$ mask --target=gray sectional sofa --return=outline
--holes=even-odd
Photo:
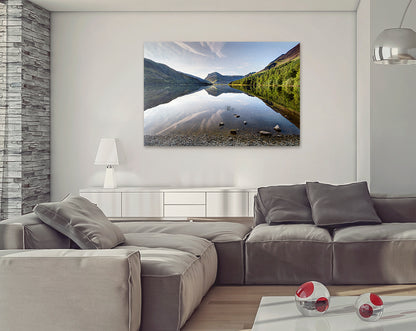
[[[416,284],[416,197],[371,197],[371,203],[381,222],[377,224],[344,224],[339,227],[323,227],[308,223],[286,223],[270,225],[266,222],[267,211],[261,205],[259,196],[255,197],[255,210],[254,227],[245,243],[245,263],[246,267],[245,278],[245,284],[290,284],[297,285],[309,280],[318,280],[325,284]]]
[[[87,250],[73,249],[74,243],[41,221],[35,214],[30,214],[0,222],[0,295],[7,294],[0,302],[0,330],[14,330],[53,331],[57,325],[65,325],[59,330],[68,331],[82,330],[89,331],[138,331],[140,326],[140,331],[167,331],[180,330],[213,284],[244,284],[244,241],[251,229],[247,225],[225,222],[210,223],[188,222],[115,222],[125,236],[125,242],[113,249]],[[25,314],[25,319],[17,319],[16,306],[20,307],[19,314],[23,311],[32,311],[36,305],[36,314]],[[99,319],[101,324],[85,323],[95,312],[91,305],[101,312],[92,320]],[[57,260],[62,269],[67,264],[66,273],[55,279]],[[64,305],[63,301],[67,290],[76,296]],[[21,269],[13,269],[16,260],[22,263]],[[13,277],[14,272],[22,273],[23,268],[25,275],[17,278]],[[39,292],[36,288],[48,289],[52,285],[55,290]],[[70,284],[74,287],[63,286],[59,289],[59,283]],[[89,270],[97,267],[97,272],[89,275]],[[50,304],[37,306],[35,302],[47,302]],[[14,305],[6,305],[10,296]],[[114,295],[120,296],[120,300],[111,300]],[[133,264],[138,264],[139,268],[129,268]],[[82,277],[83,272],[86,277],[85,285]],[[87,283],[89,291],[83,291]],[[114,328],[114,323],[118,323],[118,328]],[[131,320],[133,316],[140,321]],[[109,290],[103,292],[102,287]],[[113,285],[109,278],[114,279]]]
[[[309,280],[316,280],[328,284],[397,284],[416,283],[416,198],[371,198],[371,204],[380,219],[379,223],[346,225],[331,227],[318,226],[308,219],[307,208],[302,216],[285,213],[284,217],[291,220],[275,224],[271,221],[261,193],[255,199],[255,215],[253,227],[231,222],[205,222],[123,221],[113,222],[125,236],[125,242],[114,249],[90,250],[75,249],[74,243],[65,236],[45,224],[34,213],[0,222],[0,292],[5,300],[0,300],[0,329],[15,330],[54,330],[55,325],[64,325],[60,329],[65,331],[80,330],[113,330],[116,322],[118,331],[168,331],[179,330],[184,325],[212,285],[273,284],[290,284],[297,285]],[[19,311],[33,311],[35,306],[34,314],[23,314],[24,319],[17,319],[15,306],[20,306]],[[302,199],[303,208],[297,202],[295,210],[311,207]],[[45,306],[37,305],[38,301],[50,303]],[[10,299],[13,305],[6,304]]]

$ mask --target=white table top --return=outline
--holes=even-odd
[[[305,317],[300,314],[296,307],[294,300],[294,296],[271,296],[262,298],[255,320],[252,331],[362,331],[416,331],[416,296],[381,296],[384,303],[384,313],[381,319],[375,322],[368,322],[360,320],[356,314],[353,305],[357,297],[355,296],[337,296],[331,297],[329,309],[325,314],[319,317]]]

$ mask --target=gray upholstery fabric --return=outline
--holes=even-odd
[[[253,226],[255,226],[261,224],[266,223],[265,216],[262,211],[262,209],[260,206],[259,199],[257,195],[255,195],[254,198],[254,209]]]
[[[139,331],[141,316],[141,295],[140,256],[137,249],[112,250],[41,250],[12,251],[8,250],[0,251],[0,330],[15,331],[25,330],[36,331],[55,331],[59,330],[72,331]]]
[[[373,204],[377,213],[382,220],[383,223],[412,222],[416,222],[416,197],[372,197]]]
[[[0,222],[0,249],[61,249],[70,248],[70,239],[60,233],[42,222],[34,213],[31,213],[26,215],[6,220]]]
[[[397,284],[416,283],[415,253],[416,251],[416,223],[390,223],[386,224],[363,226],[355,226],[336,230],[334,236],[334,281],[338,284]]]
[[[338,243],[344,243],[361,242],[365,241],[367,242],[380,241],[403,240],[416,240],[416,223],[387,223],[387,224],[360,226],[353,226],[335,230],[333,242]]]
[[[208,246],[213,245],[210,241],[195,236],[178,234],[154,233],[126,233],[125,236],[126,240],[124,244],[119,247],[128,246],[133,246],[151,248],[163,248],[174,249],[182,251],[187,252],[196,256],[199,256],[204,253]]]
[[[309,224],[291,224],[273,225],[261,224],[254,228],[246,242],[246,284],[300,284],[311,279],[327,283],[332,282],[332,240],[328,230]]]
[[[118,227],[111,223],[100,209],[88,200],[82,197],[76,196],[70,196],[59,202],[43,203],[36,205],[34,209],[35,214],[45,223],[74,241],[81,249],[99,249],[112,248],[124,242],[124,237]]]
[[[311,209],[306,192],[305,184],[297,184],[299,185],[276,186],[262,187],[258,189],[256,205],[258,203],[258,208],[268,224],[297,223],[313,224]]]
[[[354,183],[343,185],[333,185],[314,182],[308,182],[306,185],[307,194],[312,210],[313,221],[319,226],[327,226],[334,227],[353,224],[379,224],[381,221],[376,212],[373,206],[366,182]]]
[[[196,237],[184,235],[160,234],[132,234],[126,234],[126,243],[138,246],[142,245],[145,236],[150,235],[148,244],[154,247],[140,247],[142,271],[142,316],[141,331],[179,331],[200,303],[203,297],[215,281],[217,269],[217,257],[214,245],[209,241]],[[120,245],[117,249],[124,248]],[[168,248],[163,248],[165,244]]]
[[[217,284],[244,284],[244,252],[245,238],[252,229],[248,226],[241,224],[225,222],[164,222],[158,221],[156,222],[119,222],[113,223],[120,227],[122,233],[156,233],[184,234],[195,236],[206,239],[214,243],[218,256],[218,263]]]

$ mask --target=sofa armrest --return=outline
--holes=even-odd
[[[377,213],[383,222],[384,223],[397,223],[416,222],[416,197],[397,197],[377,196],[373,196],[372,199],[374,207]]]
[[[141,316],[141,277],[140,255],[138,249],[96,250],[58,250],[4,250],[0,252],[0,330],[16,331],[20,330],[43,331],[54,331],[58,330],[73,331],[85,330],[92,331],[139,331]]]
[[[55,230],[42,222],[34,213],[31,213],[26,215],[6,220],[0,222],[0,249],[65,249],[70,248],[70,239]]]

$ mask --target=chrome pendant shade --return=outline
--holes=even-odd
[[[373,61],[376,63],[385,64],[416,64],[416,32],[411,29],[405,28],[394,28],[390,29],[387,29],[381,32],[377,38],[374,45]]]
[[[387,29],[381,32],[375,41],[373,51],[373,60],[375,63],[392,65],[393,64],[416,64],[416,32],[409,28],[402,28],[403,22],[409,7],[413,0],[410,0],[403,15],[399,28],[395,28]]]

